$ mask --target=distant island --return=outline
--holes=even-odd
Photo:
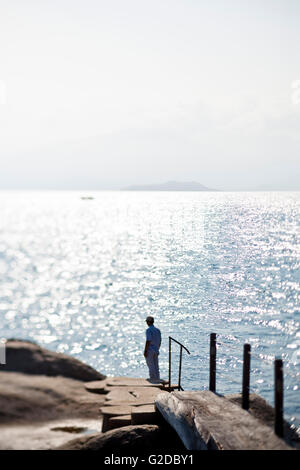
[[[169,181],[167,182],[158,184],[142,185],[134,185],[123,188],[121,190],[138,191],[217,191],[207,187],[197,182],[191,181],[193,182],[187,182]]]

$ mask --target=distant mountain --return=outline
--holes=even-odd
[[[159,184],[141,185],[133,185],[128,187],[122,188],[122,190],[139,191],[215,191],[214,189],[208,188],[201,184],[197,182],[189,182],[167,181],[169,182]]]

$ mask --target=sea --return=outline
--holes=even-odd
[[[209,345],[211,332],[217,335],[216,391],[221,394],[241,393],[242,387],[243,348],[245,343],[251,344],[251,363],[250,392],[257,393],[274,406],[274,359],[283,359],[284,387],[284,416],[297,429],[300,425],[300,229],[300,192],[170,192],[120,191],[0,191],[0,337],[32,340],[51,350],[68,354],[86,362],[104,374],[113,376],[148,377],[148,371],[143,354],[145,340],[146,316],[152,315],[162,334],[162,344],[159,357],[161,377],[168,379],[169,355],[169,336],[182,343],[188,351],[183,350],[181,384],[184,390],[205,390],[209,388]],[[179,345],[172,341],[172,382],[177,383],[179,370]]]

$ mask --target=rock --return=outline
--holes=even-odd
[[[104,396],[90,393],[85,388],[83,382],[73,379],[59,376],[55,377],[42,376],[11,372],[0,372],[0,424],[23,424],[25,423],[30,424],[38,422],[64,418],[72,418],[79,417],[93,419],[99,419],[100,414],[99,409],[104,402]]]
[[[133,450],[137,452],[151,449],[156,451],[160,448],[184,449],[178,437],[171,428],[166,429],[156,425],[128,426],[131,422],[131,402],[121,403],[117,407],[115,402],[105,400],[107,395],[98,393],[110,393],[112,389],[129,389],[126,399],[131,396],[136,404],[153,403],[154,398],[160,389],[152,386],[142,387],[145,383],[143,379],[128,380],[121,377],[109,378],[115,384],[108,388],[105,376],[74,358],[47,350],[30,341],[8,340],[6,344],[6,365],[0,365],[0,450],[24,450],[65,448],[70,449],[97,449],[115,452]],[[101,433],[102,421],[106,414],[111,422],[111,427],[123,426],[106,433]],[[99,408],[106,405],[102,416]],[[126,405],[126,415],[122,414]],[[116,398],[120,398],[118,392]],[[75,433],[77,438],[73,439]]]
[[[274,428],[275,412],[274,408],[270,405],[260,396],[256,394],[252,393],[249,396],[249,408],[248,412],[257,419],[264,424],[268,426],[273,430]],[[300,436],[292,426],[285,419],[283,423],[284,431],[284,441],[289,445],[297,449],[300,449]],[[242,405],[242,398],[241,394],[230,394],[225,397],[230,401],[240,406]]]
[[[68,418],[66,417],[53,420],[39,422],[19,424],[14,423],[0,426],[0,451],[5,450],[49,450],[64,444],[76,437],[85,436],[88,434],[100,432],[100,427],[99,420],[84,418]]]
[[[118,453],[134,452],[139,453],[144,450],[148,453],[149,451],[158,452],[159,450],[176,449],[176,452],[184,452],[186,450],[173,429],[166,425],[159,426],[155,425],[144,425],[134,426],[130,425],[121,428],[113,429],[103,434],[95,434],[90,436],[78,438],[70,441],[68,443],[54,449],[57,450],[86,450],[105,451],[106,455],[110,452],[115,454]]]
[[[59,376],[55,377],[50,377],[43,375],[32,375],[15,372],[0,372],[0,450],[22,450],[49,449],[61,445],[75,437],[74,432],[78,433],[77,436],[101,431],[102,421],[98,408],[103,404],[104,396],[92,394],[85,390],[84,382],[69,378]]]
[[[56,376],[63,376],[87,382],[92,381],[105,379],[106,377],[91,367],[72,357],[64,354],[54,352],[41,347],[33,342],[15,339],[11,339],[6,342],[6,364],[0,364],[0,371],[11,371],[37,375]]]

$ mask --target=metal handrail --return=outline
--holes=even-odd
[[[182,344],[180,342],[169,336],[169,389],[171,389],[171,342],[173,341],[179,345],[180,347],[180,359],[179,366],[178,385],[178,390],[182,390],[183,392],[183,388],[181,386],[181,382],[182,362],[182,349],[184,349],[190,356],[190,353],[188,349]]]

